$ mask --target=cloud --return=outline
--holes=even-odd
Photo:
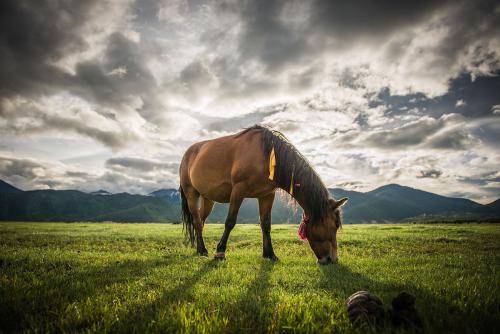
[[[41,189],[56,188],[64,188],[73,186],[89,180],[93,177],[90,173],[75,170],[61,163],[52,161],[43,161],[34,159],[22,158],[17,158],[9,156],[0,156],[0,178],[18,187],[23,190]]]
[[[0,160],[0,170],[2,174],[8,177],[20,177],[28,179],[33,179],[44,173],[45,169],[42,165],[36,162],[31,160],[17,159],[10,159],[3,157]]]
[[[147,119],[153,119],[158,111],[159,106],[156,97],[157,84],[154,77],[145,64],[140,45],[120,33],[116,32],[109,36],[106,49],[102,60],[94,59],[76,64],[76,72],[69,88],[71,92],[99,105],[113,108],[119,112],[126,112],[131,106]],[[121,69],[118,75],[108,75],[117,69]],[[140,103],[133,103],[136,99]]]
[[[20,158],[0,155],[0,178],[24,190],[41,189],[75,189],[88,192],[100,189],[105,189],[112,192],[125,192],[145,194],[158,189],[177,187],[176,175],[178,168],[178,163],[161,163],[157,161],[145,159],[120,157],[108,159],[104,168],[85,169],[67,164],[47,160]]]
[[[117,157],[106,160],[106,167],[113,169],[132,169],[143,172],[148,172],[158,170],[166,170],[177,174],[179,167],[179,162],[162,162],[155,160],[127,157]]]
[[[431,170],[425,170],[420,172],[420,175],[417,175],[417,178],[439,178],[442,174],[443,172],[439,170],[433,169],[429,169]]]
[[[54,4],[44,1],[22,6],[15,2],[6,2],[0,48],[5,60],[2,66],[4,96],[39,94],[49,94],[64,90],[123,112],[132,98],[142,100],[142,105],[134,107],[143,117],[154,123],[162,123],[162,111],[174,106],[208,112],[232,108],[232,114],[271,103],[292,96],[304,97],[315,89],[336,80],[341,81],[344,71],[365,72],[359,82],[372,90],[390,87],[394,93],[422,92],[433,97],[446,93],[449,81],[463,72],[472,73],[474,77],[494,74],[499,68],[498,59],[499,40],[494,33],[498,25],[495,15],[497,8],[492,1],[465,2],[427,1],[415,3],[374,3],[367,1],[354,5],[336,1],[326,3],[319,1],[304,3],[299,1],[285,2],[274,1],[237,3],[229,2],[204,6],[179,2],[142,1],[134,6],[116,1]],[[482,25],[473,24],[481,18]]]
[[[462,150],[470,148],[479,143],[477,138],[467,129],[467,120],[458,114],[448,114],[436,119],[428,116],[424,116],[400,126],[396,123],[388,129],[378,130],[359,131],[359,129],[354,129],[343,134],[332,136],[333,141],[353,147],[374,147],[385,150],[404,150],[410,148],[423,148],[451,150]]]
[[[113,176],[127,179],[131,178],[144,184],[141,187],[143,192],[146,188],[149,192],[159,188],[158,184],[163,184],[167,183],[171,187],[177,187],[178,181],[178,172],[180,163],[178,161],[168,162],[163,162],[158,160],[132,157],[115,157],[105,161],[105,166],[107,170],[107,177]]]
[[[493,105],[491,108],[491,112],[495,115],[500,114],[500,104],[496,105]]]
[[[498,172],[489,172],[479,173],[468,176],[463,176],[459,177],[459,181],[465,183],[467,183],[479,186],[486,186],[490,183],[495,183],[497,184],[497,186],[500,181],[500,172],[496,171]]]
[[[14,1],[3,1],[0,19],[0,52],[2,59],[0,66],[1,85],[0,94],[4,97],[19,95],[27,97],[36,96],[57,92],[72,81],[71,75],[64,66],[73,61],[69,58],[91,54],[96,51],[102,38],[101,34],[89,34],[89,32],[102,31],[104,35],[111,29],[117,29],[122,26],[119,14],[123,13],[124,3],[118,5],[111,1],[75,1],[55,2],[42,0],[37,2],[25,3]]]
[[[62,97],[65,101],[72,100],[69,110],[63,108],[59,103],[60,99],[52,99],[40,100],[40,102],[33,102],[21,99],[10,100],[2,101],[0,113],[0,129],[6,133],[21,134],[25,136],[54,131],[66,133],[76,133],[82,136],[91,138],[111,148],[119,148],[125,146],[128,142],[139,139],[139,135],[131,130],[123,127],[123,125],[94,111],[88,104],[81,100],[68,97]]]
[[[495,17],[496,6],[493,1],[466,2],[429,1],[414,3],[373,3],[369,1],[353,4],[336,1],[325,2],[315,1],[306,3],[268,1],[264,2],[246,2],[243,6],[233,5],[220,6],[222,14],[237,14],[242,20],[237,38],[238,52],[224,55],[224,60],[218,58],[218,63],[234,64],[240,69],[234,79],[242,79],[245,68],[251,67],[264,78],[275,82],[274,92],[279,92],[281,87],[292,81],[286,79],[295,72],[310,73],[307,81],[318,84],[339,79],[338,74],[344,70],[366,68],[369,75],[364,79],[365,84],[374,88],[390,87],[392,91],[402,94],[421,92],[433,97],[446,93],[450,80],[457,77],[465,71],[471,73],[476,77],[480,75],[493,75],[500,66],[497,61],[500,44],[494,33],[499,25]],[[484,24],[480,26],[474,24],[479,17]],[[472,23],[464,26],[463,21]],[[221,67],[215,70],[216,76]]]

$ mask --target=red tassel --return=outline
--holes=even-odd
[[[298,235],[301,241],[302,240],[307,240],[307,224],[309,223],[309,219],[303,212],[302,216],[302,220],[299,226],[298,231]]]

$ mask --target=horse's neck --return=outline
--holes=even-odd
[[[306,195],[301,192],[295,192],[292,196],[302,208],[306,216],[310,216],[310,212],[312,208],[310,208],[305,198]]]
[[[291,195],[297,202],[302,208],[306,217],[312,217],[311,212],[316,212],[320,210],[320,206],[324,203],[320,203],[316,201],[311,201],[311,197],[307,197],[313,195],[306,192],[301,191],[302,189],[298,190],[300,191],[294,191]],[[324,191],[328,193],[328,191],[325,187]],[[319,199],[318,199],[320,201],[324,199]],[[327,197],[325,199],[326,200],[329,198]],[[318,205],[318,207],[315,206]]]

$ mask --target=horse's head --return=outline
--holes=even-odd
[[[343,198],[338,201],[331,198],[328,201],[328,207],[326,215],[322,223],[316,224],[308,224],[307,231],[307,238],[312,249],[318,259],[318,263],[325,264],[336,263],[338,260],[336,234],[341,225],[340,207],[347,202],[348,198]]]

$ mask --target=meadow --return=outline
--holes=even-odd
[[[275,251],[280,260],[276,263],[261,258],[262,236],[258,225],[237,225],[230,236],[226,261],[218,261],[195,255],[194,249],[185,246],[181,225],[155,224],[72,223],[0,223],[0,332],[176,332],[211,333],[316,332],[320,333],[355,332],[347,316],[345,302],[349,295],[359,290],[367,290],[379,296],[388,308],[393,297],[403,290],[415,295],[417,308],[423,321],[423,333],[492,333],[500,329],[500,224],[437,224],[345,225],[338,235],[340,264],[320,267],[309,247],[296,237],[297,226],[274,224],[271,231]],[[209,252],[213,252],[222,232],[223,225],[208,224],[205,228],[205,238]],[[381,332],[395,331],[386,326]]]

